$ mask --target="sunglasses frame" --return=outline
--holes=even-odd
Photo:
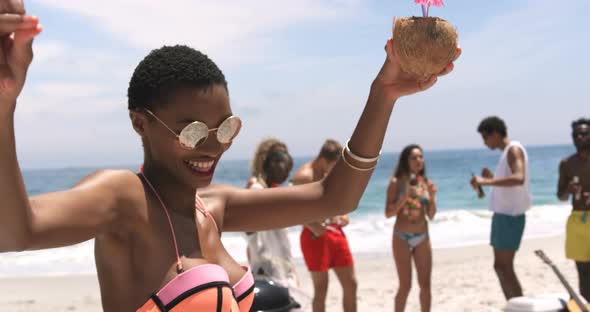
[[[584,137],[590,135],[590,131],[573,131],[572,133],[572,137],[576,138],[576,137],[580,136]]]
[[[232,115],[227,118],[221,122],[220,126],[210,129],[204,122],[200,121],[196,121],[192,122],[187,125],[178,133],[172,129],[163,121],[154,114],[150,109],[144,108],[147,113],[153,117],[175,136],[178,140],[181,146],[186,149],[195,149],[206,141],[209,135],[209,133],[214,131],[217,133],[216,138],[219,143],[224,144],[228,144],[232,142],[235,137],[239,134],[242,124],[241,120],[238,116]],[[181,138],[183,132],[192,125],[197,125],[203,127],[203,126],[207,129],[206,134],[203,138],[199,139],[192,147],[185,144]],[[224,123],[230,119],[237,120],[239,124],[233,135],[231,137],[228,142],[222,142],[219,137],[219,130]]]

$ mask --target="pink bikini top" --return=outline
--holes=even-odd
[[[216,264],[204,264],[193,267],[185,271],[182,264],[172,222],[167,208],[156,190],[144,174],[140,167],[140,175],[155,194],[164,210],[171,230],[177,261],[177,275],[156,293],[152,294],[145,304],[136,311],[141,312],[168,312],[217,311],[230,312],[249,311],[254,298],[254,280],[249,268],[244,266],[245,274],[232,288],[230,284],[228,275],[224,268]],[[197,194],[195,200],[195,220],[200,241],[202,236],[199,230],[199,223],[197,217],[197,211],[213,221],[215,228],[219,232],[218,226],[210,213],[206,210],[203,202]]]

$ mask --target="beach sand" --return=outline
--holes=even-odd
[[[432,311],[500,311],[506,304],[492,266],[492,248],[486,245],[434,250],[434,263],[432,283]],[[75,311],[90,312],[102,311],[100,303],[99,287],[95,276],[44,277],[0,279],[0,311],[18,312],[65,311]],[[525,295],[535,295],[547,293],[565,293],[565,290],[549,266],[545,265],[532,251],[542,249],[557,265],[576,290],[578,283],[574,263],[564,257],[564,236],[555,237],[525,240],[516,256],[516,271],[521,281]],[[358,283],[358,311],[393,311],[393,300],[397,287],[397,279],[390,250],[389,253],[377,256],[359,255],[355,258]],[[327,303],[327,311],[342,311],[340,287],[334,275],[330,273],[330,285]],[[418,289],[414,274],[414,280],[406,311],[419,311]],[[307,272],[303,266],[298,266],[304,290],[312,295],[312,285]]]

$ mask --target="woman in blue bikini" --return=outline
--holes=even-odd
[[[432,251],[428,231],[428,225],[426,217],[432,221],[436,211],[436,186],[427,178],[425,168],[422,148],[417,145],[410,145],[404,148],[400,156],[396,170],[390,181],[387,193],[385,213],[387,218],[396,217],[393,239],[393,253],[399,279],[399,288],[395,298],[395,311],[403,311],[405,307],[407,298],[410,291],[412,270],[411,261],[413,257],[418,277],[418,281],[420,288],[420,302],[422,311],[430,311],[431,299],[431,292],[430,287],[432,263]]]

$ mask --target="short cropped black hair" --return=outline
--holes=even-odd
[[[572,122],[572,130],[575,130],[575,128],[581,125],[588,125],[586,126],[590,127],[590,119],[585,118],[581,118]]]
[[[477,129],[480,134],[491,134],[495,132],[499,134],[505,138],[507,135],[507,128],[505,122],[500,118],[496,116],[491,116],[482,120],[479,125]]]
[[[180,90],[186,88],[206,89],[214,85],[223,85],[227,92],[227,83],[222,72],[213,61],[204,54],[194,49],[184,45],[177,45],[173,46],[165,46],[151,51],[136,67],[129,83],[128,92],[128,110],[136,110],[144,108],[151,109],[153,104],[167,101],[167,97]]]

